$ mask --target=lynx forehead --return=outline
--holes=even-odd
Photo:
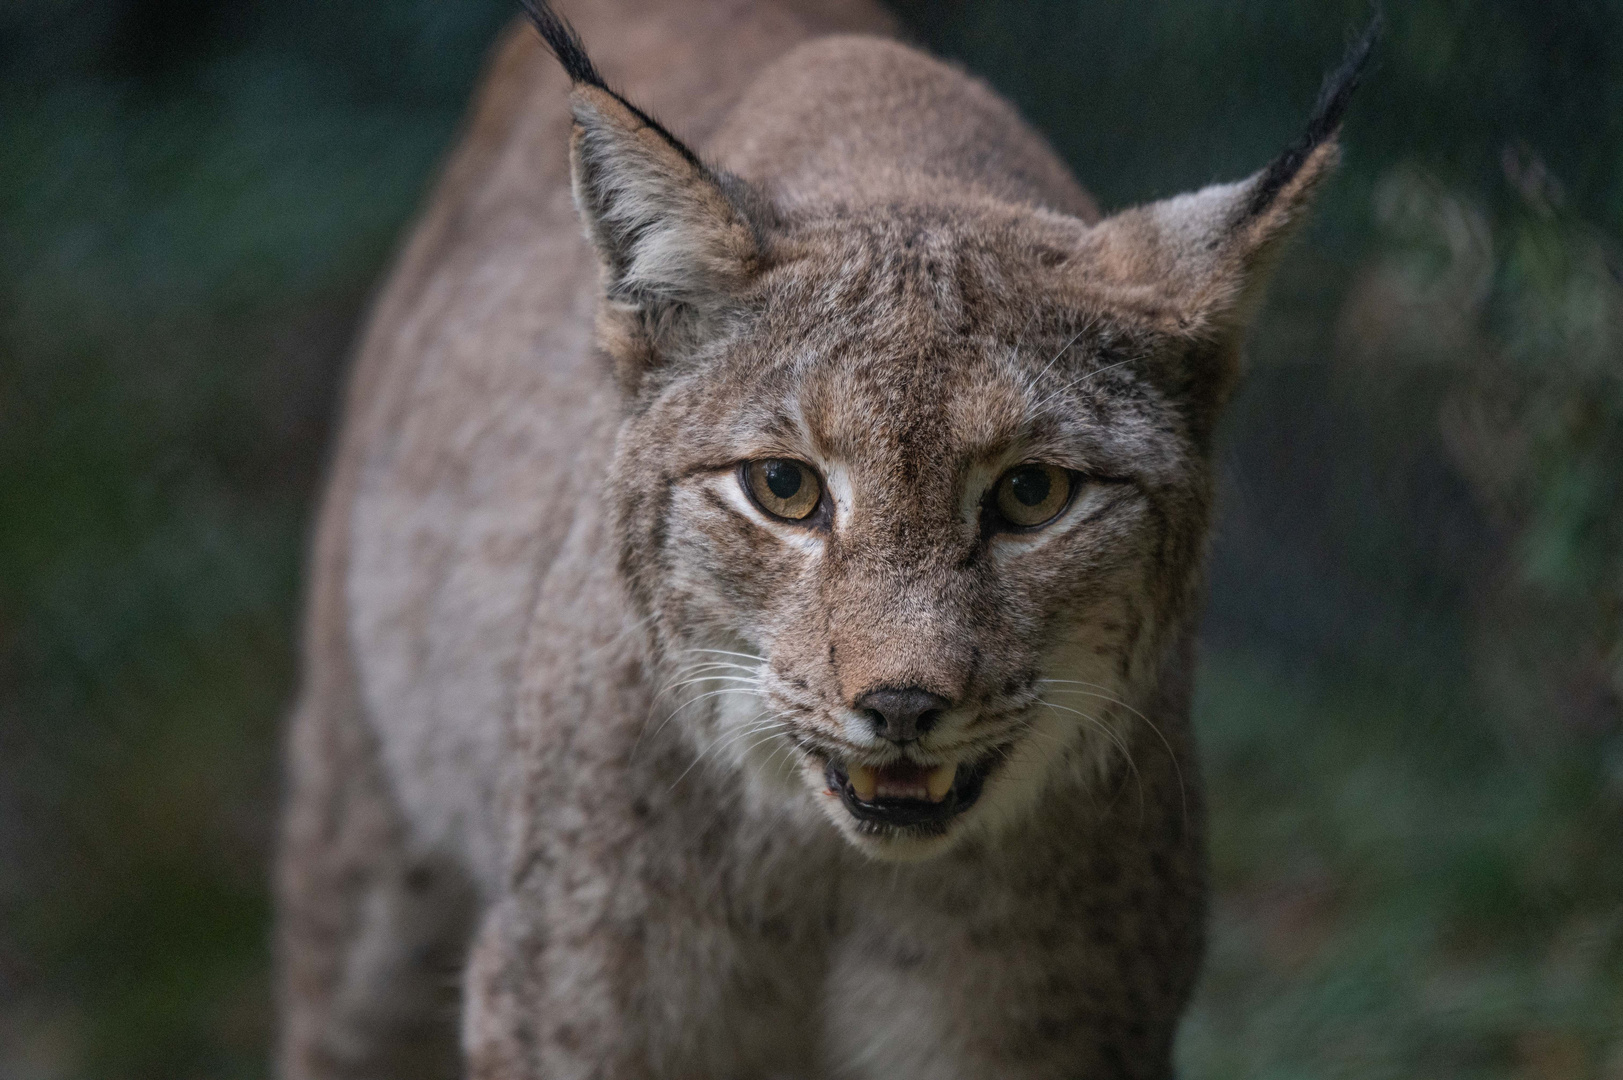
[[[1193,638],[1210,504],[1213,426],[1237,376],[1239,343],[1275,257],[1335,161],[1335,133],[1371,38],[1329,80],[1304,135],[1254,177],[1103,217],[1052,151],[987,86],[894,40],[870,0],[596,0],[575,13],[631,96],[612,89],[572,28],[542,0],[525,3],[534,29],[508,35],[459,150],[384,292],[363,340],[317,540],[279,880],[283,1074],[291,1080],[372,1076],[537,1080],[562,1077],[1169,1078],[1173,1034],[1199,965],[1205,905],[1201,801],[1188,727]]]

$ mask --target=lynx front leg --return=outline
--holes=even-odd
[[[1202,847],[1179,831],[1175,812],[1158,839],[1154,816],[1141,823],[1135,813],[1104,819],[1091,842],[1087,822],[1077,821],[1055,831],[1052,847],[1027,838],[1031,859],[954,857],[903,872],[893,886],[881,880],[858,881],[848,893],[852,930],[837,952],[828,991],[830,1057],[841,1077],[870,1080],[1169,1080],[1174,1032],[1200,962],[1203,920]],[[1110,837],[1131,831],[1160,850],[1112,843]]]
[[[495,912],[477,937],[468,972],[464,1036],[470,1080],[807,1080],[816,1075],[817,1010],[800,982],[816,986],[821,970],[800,977],[795,957],[754,957],[741,965],[741,941],[716,935],[714,928],[651,926],[645,934],[625,928],[595,930],[590,939],[561,940],[513,904]]]
[[[278,870],[279,916],[280,1075],[286,1080],[444,1080],[459,1074],[455,1040],[456,991],[470,892],[456,871],[412,860],[404,849],[400,819],[377,762],[372,735],[352,702],[307,700],[293,720],[289,801]]]
[[[682,846],[670,837],[644,834],[645,845],[590,867],[564,859],[548,862],[545,882],[533,881],[490,909],[474,942],[466,980],[464,1040],[471,1080],[804,1080],[817,1075],[818,995],[826,974],[826,921],[821,911],[785,911],[786,895],[817,900],[816,885],[780,891],[768,883],[752,896],[730,891],[710,862],[696,861],[686,868],[687,880],[666,859]],[[626,874],[627,866],[641,866],[644,873]]]
[[[588,1077],[604,1080],[651,1080],[656,1074],[649,1063],[642,1020],[616,1002],[612,987],[617,980],[605,968],[604,950],[616,951],[607,934],[583,949],[572,949],[552,937],[522,897],[513,896],[489,910],[477,934],[466,974],[463,1034],[468,1080],[567,1080]]]
[[[917,944],[869,938],[858,941],[841,957],[830,984],[830,1056],[837,1076],[860,1080],[1100,1080],[1166,1080],[1172,1075],[1170,1056],[1173,1015],[1083,956],[1023,957],[968,948],[945,960],[925,957]]]

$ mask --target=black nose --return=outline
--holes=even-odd
[[[939,722],[943,711],[952,705],[948,699],[915,687],[900,689],[882,689],[869,692],[856,701],[856,707],[863,712],[875,733],[891,741],[900,743],[916,739],[925,734]]]

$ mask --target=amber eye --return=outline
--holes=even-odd
[[[818,506],[821,496],[821,487],[815,472],[806,464],[788,459],[768,459],[746,463],[744,469],[745,486],[757,504],[769,514],[792,521],[800,521],[809,517]]]
[[[1065,470],[1056,466],[1043,464],[1025,464],[1010,470],[999,479],[995,488],[996,508],[1005,521],[1018,528],[1034,528],[1054,518],[1067,505],[1071,490],[1071,475]]]

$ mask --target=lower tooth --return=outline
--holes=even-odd
[[[936,768],[929,773],[926,780],[929,798],[931,802],[941,802],[950,790],[954,781],[957,768],[956,764],[948,764]]]
[[[872,768],[860,765],[852,765],[849,769],[848,776],[855,794],[858,799],[865,802],[872,802],[875,796],[877,785],[877,778],[875,772]]]

